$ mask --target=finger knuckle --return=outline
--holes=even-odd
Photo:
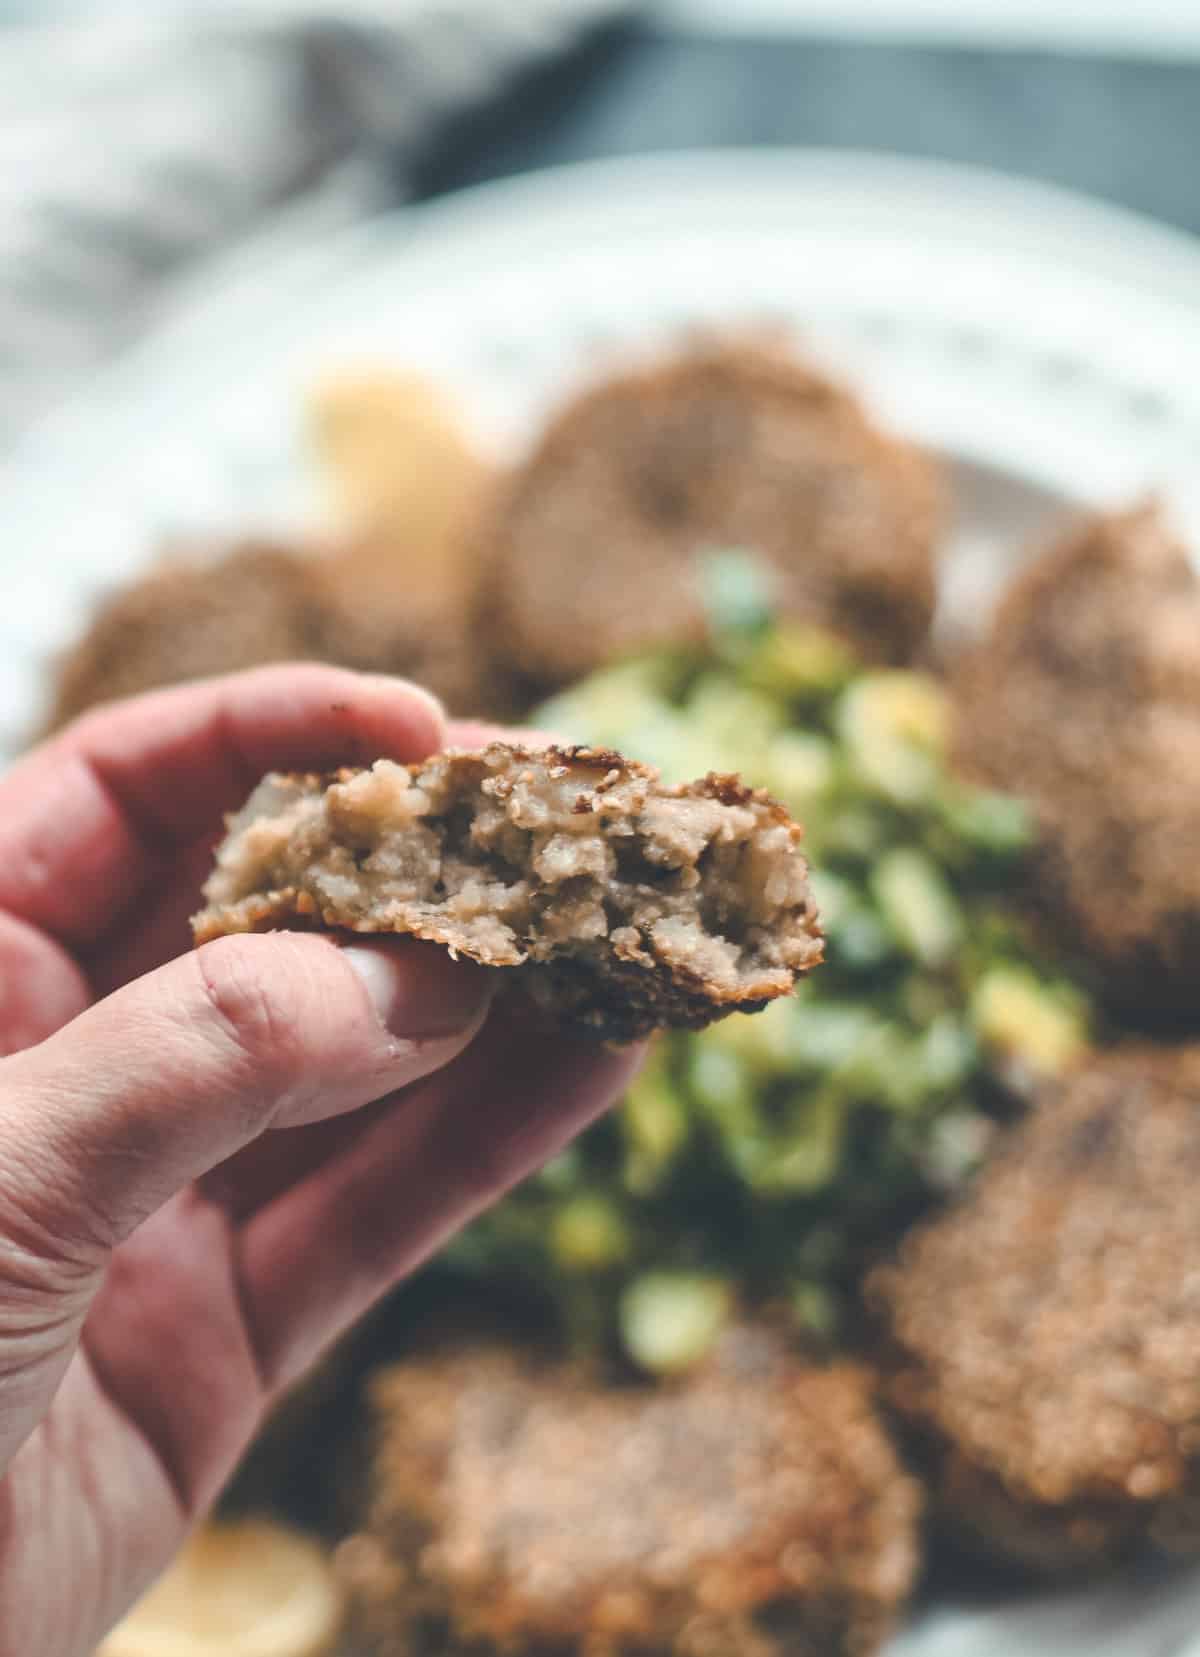
[[[196,951],[197,970],[206,1007],[222,1036],[259,1081],[278,1090],[287,1087],[303,1068],[305,1022],[287,971],[273,970],[265,952],[255,946],[266,940],[234,937],[215,940]]]

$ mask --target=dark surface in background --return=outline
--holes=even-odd
[[[610,31],[565,69],[542,76],[439,150],[416,181],[422,195],[569,161],[659,150],[745,145],[812,145],[892,151],[990,167],[1075,188],[1200,233],[1200,64],[1027,52],[850,44],[800,38],[703,37],[633,26]]]

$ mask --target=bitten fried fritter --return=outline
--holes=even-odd
[[[706,620],[696,574],[699,556],[731,545],[751,549],[774,567],[783,612],[839,629],[871,660],[907,661],[927,631],[934,604],[933,546],[939,511],[932,465],[918,452],[878,432],[853,396],[778,350],[741,342],[704,347],[609,380],[575,400],[553,421],[503,494],[490,532],[495,542],[485,630],[514,673],[542,691],[567,683],[624,651],[698,637]]]
[[[295,924],[403,933],[440,943],[486,966],[513,969],[522,988],[549,1014],[613,1040],[632,1040],[662,1025],[698,1028],[735,1010],[755,1010],[791,990],[797,977],[821,960],[821,937],[800,846],[801,830],[778,804],[727,775],[668,790],[654,771],[606,750],[548,748],[540,753],[496,742],[481,752],[452,751],[408,768],[387,760],[331,778],[269,776],[231,823],[205,891],[209,906],[193,922],[198,942],[226,933]]]
[[[1102,988],[1123,1011],[1148,1025],[1200,1021],[1196,987],[1200,975],[1200,830],[1200,577],[1157,511],[1145,509],[1084,523],[1033,564],[1014,584],[993,621],[990,633],[965,664],[961,682],[960,747],[964,764],[991,784],[1028,797],[1039,814],[1043,848],[1034,873],[1036,905],[1052,925],[1055,938],[1096,971]]]
[[[1135,1044],[1098,1056],[1037,1106],[954,1209],[908,1239],[896,1264],[875,1274],[870,1292],[886,1323],[894,1353],[889,1395],[926,1441],[942,1506],[956,1532],[1043,1572],[1104,1561],[1146,1534],[1192,1547],[1200,1542],[1200,1167],[1200,1045],[1172,1048]]]
[[[609,1388],[575,1369],[538,1367],[499,1347],[406,1364],[380,1375],[375,1390],[378,1439],[369,1527],[343,1549],[341,1564],[356,1603],[359,1629],[376,1657],[416,1657],[452,1649],[563,1657],[865,1657],[879,1648],[912,1586],[917,1564],[918,1487],[903,1472],[871,1406],[869,1378],[850,1364],[819,1371],[785,1355],[769,1335],[735,1331],[711,1365],[680,1387]]]
[[[359,670],[397,673],[428,686],[457,714],[497,717],[510,711],[494,692],[489,662],[470,633],[462,602],[449,606],[387,574],[386,582],[363,548],[355,546],[331,556],[314,556],[302,547],[249,543],[168,560],[114,594],[99,610],[85,636],[60,665],[48,727],[54,729],[96,704],[172,684],[285,660],[319,660]]]

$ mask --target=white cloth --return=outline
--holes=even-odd
[[[353,218],[383,200],[384,158],[389,199],[403,183],[405,164],[425,154],[442,128],[498,93],[518,73],[559,52],[624,9],[623,0],[344,0],[241,0],[240,6],[152,17],[107,12],[86,22],[10,29],[0,36],[0,442],[10,438],[98,360],[152,320],[171,291],[172,278],[206,254],[250,236],[299,236]]]

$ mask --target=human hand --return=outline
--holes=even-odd
[[[221,820],[264,771],[425,756],[447,740],[439,708],[410,685],[318,667],[276,667],[147,696],[88,715],[0,778],[0,1276],[0,1657],[83,1657],[153,1579],[218,1492],[273,1397],[377,1297],[480,1209],[558,1148],[619,1095],[635,1060],[565,1036],[530,1040],[508,1016],[488,1021],[489,974],[411,939],[341,945],[324,936],[287,933],[221,939],[191,952],[186,928]]]

